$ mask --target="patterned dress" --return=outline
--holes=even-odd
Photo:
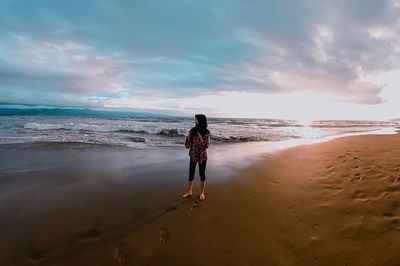
[[[199,137],[196,135],[197,136],[192,136],[192,141],[190,142],[187,137],[185,145],[187,149],[188,147],[189,149],[189,154],[190,158],[193,162],[197,162],[201,163],[206,160],[208,159],[208,155],[207,150],[210,144],[210,141],[211,137],[209,133],[206,133],[203,137],[202,136],[203,140],[202,142]]]

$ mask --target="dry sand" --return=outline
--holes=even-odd
[[[366,135],[340,138],[319,144],[305,145],[277,152],[226,182],[214,184],[210,181],[206,189],[207,201],[201,202],[197,200],[198,184],[196,175],[195,196],[187,200],[177,197],[168,202],[167,197],[157,201],[158,205],[142,215],[136,215],[129,222],[106,226],[100,221],[72,230],[69,225],[64,225],[71,237],[57,243],[52,243],[52,231],[35,240],[23,253],[2,255],[1,265],[136,265],[400,265],[400,135]],[[107,209],[107,216],[114,217],[127,212],[131,203],[133,209],[142,203],[132,200],[120,201],[117,209]],[[184,192],[186,183],[172,189],[173,193]],[[157,192],[152,194],[143,193],[142,197],[157,197]]]

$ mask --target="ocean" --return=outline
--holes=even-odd
[[[113,146],[122,146],[132,148],[146,148],[180,146],[184,145],[185,137],[194,124],[193,117],[142,117],[90,117],[68,116],[0,116],[0,144],[29,143],[78,143]],[[281,119],[253,119],[231,118],[208,118],[209,129],[212,136],[212,144],[255,142],[275,142],[296,139],[315,139],[351,133],[359,133],[399,127],[400,122],[395,120],[380,121],[360,120],[315,121],[307,125],[302,124],[298,121]]]

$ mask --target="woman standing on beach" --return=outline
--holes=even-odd
[[[206,165],[208,157],[207,150],[210,144],[210,132],[207,128],[207,120],[205,115],[201,114],[195,114],[195,125],[190,131],[186,139],[185,146],[189,151],[190,160],[189,171],[189,178],[187,192],[182,195],[183,198],[191,197],[192,195],[193,182],[195,173],[196,164],[199,163],[199,173],[201,181],[200,190],[200,194],[199,196],[200,200],[205,200],[205,188],[206,180],[205,173]]]

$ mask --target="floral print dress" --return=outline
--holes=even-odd
[[[196,135],[192,136],[192,140],[191,143],[187,137],[186,140],[185,146],[189,149],[189,153],[190,159],[194,162],[202,163],[203,162],[208,159],[208,155],[207,150],[210,144],[210,140],[211,138],[210,133],[207,133],[202,137],[203,141]]]

